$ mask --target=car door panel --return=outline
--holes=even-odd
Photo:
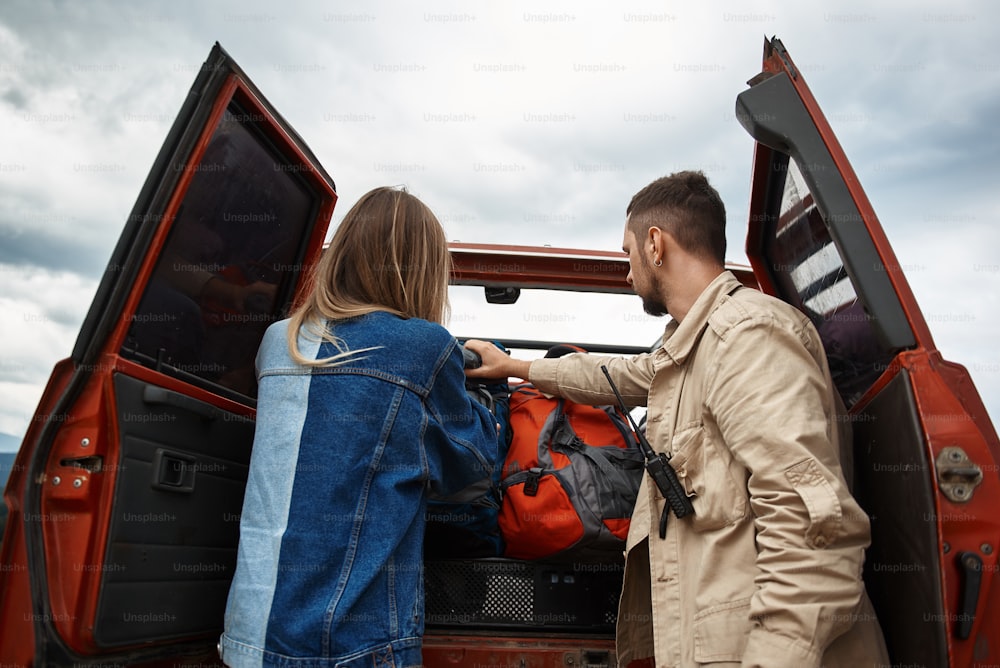
[[[947,665],[947,644],[943,625],[935,614],[928,617],[928,611],[944,610],[936,523],[926,520],[935,516],[934,495],[919,414],[914,395],[910,372],[902,369],[851,420],[855,443],[854,489],[856,498],[870,516],[873,540],[865,558],[865,584],[872,599],[879,602],[877,612],[888,646],[893,648],[893,661],[902,664]]]
[[[113,379],[119,428],[119,454],[112,515],[94,627],[94,641],[103,647],[216,631],[235,566],[241,507],[253,435],[253,421],[184,395],[117,373]]]

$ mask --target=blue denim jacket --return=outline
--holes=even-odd
[[[462,501],[483,493],[498,451],[495,421],[484,407],[470,400],[465,391],[462,355],[455,339],[438,324],[378,312],[336,323],[334,331],[352,350],[380,346],[333,368],[306,368],[290,360],[285,339],[288,321],[275,322],[266,332],[257,357],[259,396],[255,437],[241,520],[237,567],[230,590],[220,651],[226,664],[233,666],[343,667],[420,666],[424,610],[422,556],[427,497]],[[300,337],[301,350],[308,358],[334,355],[334,347]]]

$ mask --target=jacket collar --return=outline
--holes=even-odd
[[[743,284],[727,269],[714,279],[700,294],[682,322],[672,320],[666,327],[662,349],[675,364],[683,364],[693,349],[707,325],[709,318],[724,297],[732,293]]]

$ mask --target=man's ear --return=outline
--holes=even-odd
[[[664,231],[655,225],[649,228],[647,235],[646,246],[645,251],[650,252],[653,258],[661,258],[665,251],[664,246]]]

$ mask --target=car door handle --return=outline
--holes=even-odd
[[[148,385],[143,388],[143,401],[148,405],[165,405],[177,408],[196,414],[206,420],[215,420],[222,412],[213,406],[180,393],[157,387]]]
[[[159,490],[177,493],[193,493],[197,461],[195,457],[187,454],[158,447],[154,453],[152,465],[153,471],[152,487]]]
[[[955,634],[960,639],[968,639],[972,632],[980,591],[983,561],[975,552],[963,551],[955,557],[961,572],[961,595],[956,619]]]

